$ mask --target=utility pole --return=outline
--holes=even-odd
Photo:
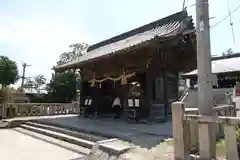
[[[27,64],[28,63],[22,62],[23,71],[22,75],[21,79],[22,77],[21,85],[21,89],[23,90],[24,83],[26,76],[25,78],[26,67],[32,66]]]
[[[198,80],[198,103],[199,113],[202,115],[213,116],[213,97],[212,80],[211,57],[210,35],[209,14],[209,4],[208,0],[196,0],[196,23],[197,45],[197,58]],[[216,140],[215,135],[216,129],[215,125],[209,125],[207,126],[199,123],[199,140],[200,146],[199,150],[201,158],[206,159],[212,159],[215,155],[215,150],[216,146],[215,144]],[[208,146],[211,148],[206,148]]]

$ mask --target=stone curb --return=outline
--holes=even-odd
[[[10,128],[10,123],[0,120],[0,129],[5,129]]]

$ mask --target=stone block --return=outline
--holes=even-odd
[[[132,147],[128,145],[123,143],[121,140],[115,139],[111,139],[107,140],[101,141],[96,142],[96,143],[93,147],[91,151],[87,157],[87,160],[107,160],[105,159],[112,160],[118,160],[122,159],[119,157],[123,154],[127,153],[131,148]]]

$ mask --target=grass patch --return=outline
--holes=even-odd
[[[221,140],[219,140],[216,144],[216,155],[220,157],[221,156],[225,156],[226,151],[226,147],[225,140],[223,139]]]

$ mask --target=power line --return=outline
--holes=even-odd
[[[235,12],[240,8],[240,3],[238,6],[225,17],[221,20],[216,23],[212,26],[210,28],[216,27],[218,25],[224,21]]]
[[[230,8],[229,2],[230,1],[226,0],[227,5],[229,14],[230,25],[232,32],[233,39],[234,45],[235,48],[236,46],[235,39],[235,35],[234,30],[232,18]]]
[[[216,63],[215,62],[217,61],[211,61],[211,63],[215,63],[216,65],[220,66],[226,70],[227,71],[228,70],[232,70],[232,71],[236,69],[232,68],[231,68],[219,63],[220,62]],[[193,41],[191,37],[191,42],[195,51],[197,52],[197,50],[194,42]]]

